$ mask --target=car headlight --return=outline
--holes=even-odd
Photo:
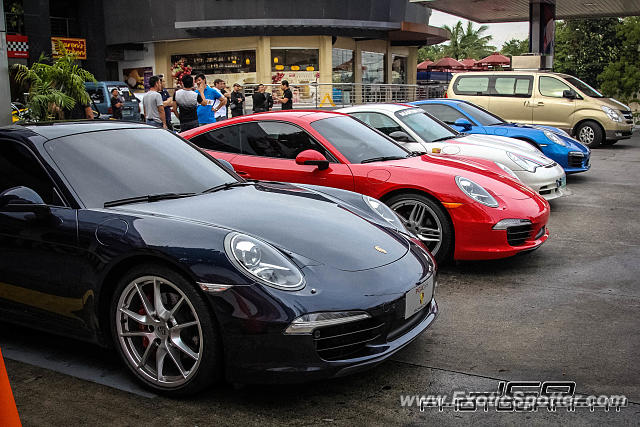
[[[363,195],[363,199],[365,202],[373,211],[398,230],[405,232],[407,231],[404,225],[396,213],[386,205],[380,201],[376,199],[369,196]]]
[[[603,105],[601,108],[613,122],[621,122],[624,120],[623,119],[617,111],[607,106]]]
[[[459,188],[467,195],[474,200],[480,203],[490,207],[498,207],[499,205],[495,198],[488,193],[483,187],[468,179],[461,176],[456,176],[455,181]]]
[[[326,312],[306,314],[297,318],[285,329],[284,334],[289,335],[309,335],[317,328],[326,326],[330,326],[353,322],[370,318],[371,316],[365,312],[357,311],[345,311],[341,312]]]
[[[568,145],[560,136],[555,133],[548,130],[543,130],[544,134],[547,138],[553,142],[563,146],[567,148]]]
[[[265,242],[244,234],[232,232],[225,237],[224,246],[228,257],[234,265],[251,278],[265,285],[284,290],[293,291],[304,288],[305,284],[304,277],[298,267],[277,249]]]
[[[517,165],[524,170],[530,172],[535,172],[536,168],[543,165],[534,161],[528,158],[511,152],[507,152],[508,157]]]
[[[499,162],[495,162],[495,164],[512,177],[517,180],[520,181],[519,177],[515,174],[515,172],[505,165]]]

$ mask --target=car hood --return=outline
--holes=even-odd
[[[223,228],[248,234],[268,242],[285,252],[292,252],[305,258],[306,265],[323,264],[345,271],[357,271],[379,267],[396,261],[408,253],[409,243],[402,235],[365,218],[358,209],[346,203],[339,203],[320,193],[290,184],[272,183],[258,183],[249,186],[239,187],[191,197],[147,203],[130,204],[114,208],[118,210]],[[384,250],[377,250],[376,246]]]
[[[547,157],[535,147],[527,142],[507,137],[492,135],[485,135],[473,134],[461,137],[457,137],[451,140],[457,143],[477,145],[498,150],[508,151],[517,154],[528,157],[544,165],[553,164],[553,160]]]
[[[455,176],[463,176],[479,184],[499,196],[510,199],[522,200],[537,196],[534,191],[513,179],[500,174],[495,170],[497,166],[492,162],[488,160],[458,156],[423,155],[408,158],[384,162],[385,166],[415,169],[433,174],[447,175],[451,177],[452,184]]]
[[[630,107],[612,98],[593,98],[600,102],[601,105],[610,107],[611,108],[615,110],[620,110],[629,111]]]

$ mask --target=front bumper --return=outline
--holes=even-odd
[[[605,138],[608,140],[616,140],[627,139],[631,137],[633,129],[633,124],[622,123],[618,123],[614,125],[613,124],[612,128],[605,130]]]
[[[547,200],[551,200],[562,196],[566,194],[566,179],[564,169],[555,162],[547,166],[537,168],[535,172],[529,172],[521,170],[514,171],[523,183],[535,191]]]
[[[471,204],[448,210],[453,220],[455,232],[455,241],[454,260],[487,260],[504,258],[513,256],[519,253],[536,249],[542,245],[549,238],[549,232],[546,226],[550,212],[549,203],[539,197],[534,197],[524,200],[511,200],[508,208],[503,206],[490,210],[479,208]],[[531,231],[525,238],[515,242],[511,239],[507,230],[494,230],[493,226],[501,220],[509,218],[524,219],[531,220]]]

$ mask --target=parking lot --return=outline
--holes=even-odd
[[[441,313],[433,327],[387,362],[373,370],[337,380],[299,385],[236,387],[224,384],[187,400],[169,400],[141,390],[118,363],[115,353],[77,342],[2,324],[0,342],[23,425],[63,424],[178,425],[247,424],[315,424],[366,425],[429,423],[458,424],[462,422],[505,424],[525,422],[602,424],[606,422],[636,425],[640,415],[640,229],[636,216],[640,206],[640,137],[592,151],[592,169],[586,173],[567,177],[572,195],[552,201],[549,242],[535,252],[500,261],[450,264],[441,268],[436,296]],[[401,395],[451,394],[455,391],[488,392],[497,390],[499,381],[576,381],[576,393],[591,395],[627,395],[629,406],[616,413],[580,408],[574,412],[498,413],[494,411],[469,413],[401,406]]]

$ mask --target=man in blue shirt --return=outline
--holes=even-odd
[[[206,78],[204,74],[197,74],[195,81],[197,85],[197,89],[201,96],[202,100],[201,104],[198,106],[197,111],[198,121],[200,125],[215,123],[215,113],[221,108],[226,105],[226,97],[222,96],[220,92],[212,88],[206,84]],[[218,99],[220,100],[219,104],[214,103]]]

